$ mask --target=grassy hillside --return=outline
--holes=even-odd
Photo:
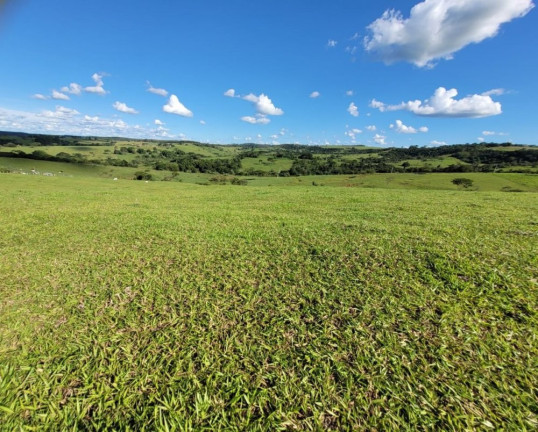
[[[486,143],[442,146],[438,147],[376,148],[357,146],[311,146],[286,144],[278,145],[245,144],[241,145],[218,145],[184,141],[132,140],[120,138],[74,137],[22,134],[15,135],[0,132],[0,157],[75,163],[80,164],[131,167],[146,170],[193,173],[266,177],[289,176],[388,173],[438,173],[501,172],[538,173],[538,148],[531,146]]]
[[[124,167],[68,163],[34,160],[19,158],[0,158],[0,171],[8,171],[18,174],[31,174],[33,169],[41,175],[49,173],[62,177],[78,178],[87,177],[115,178],[132,181],[137,173],[146,172],[151,175],[153,180],[160,181],[164,180],[202,185],[210,185],[216,183],[224,183],[229,184],[233,181],[239,179],[246,186],[300,186],[304,187],[327,186],[363,188],[403,189],[459,190],[462,188],[452,184],[453,179],[463,176],[473,181],[473,185],[469,190],[480,191],[526,192],[538,192],[538,176],[532,174],[510,173],[432,173],[428,174],[398,173],[343,175],[299,176],[278,177],[270,176],[242,176],[201,173],[170,172],[165,170],[143,169],[131,167]],[[243,160],[255,165],[257,159],[248,158]],[[257,169],[269,170],[266,165],[258,165]],[[290,163],[284,159],[281,163]]]
[[[393,430],[535,430],[538,425],[537,399],[538,375],[536,330],[538,322],[538,198],[537,194],[450,190],[401,190],[343,187],[278,187],[200,186],[186,183],[117,181],[86,177],[52,177],[0,174],[0,425],[1,430]]]

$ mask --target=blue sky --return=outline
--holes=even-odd
[[[12,0],[0,8],[0,50],[2,61],[0,87],[0,130],[63,134],[194,140],[215,143],[244,143],[358,144],[387,146],[432,145],[487,141],[538,144],[538,119],[536,105],[538,93],[538,19],[533,0],[329,0],[187,0],[125,1]]]

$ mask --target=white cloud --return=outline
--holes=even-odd
[[[32,96],[34,99],[43,100],[47,100],[48,98],[48,97],[42,94],[38,93],[37,93]]]
[[[154,122],[155,125],[161,126],[165,125],[165,123],[158,119],[155,119]]]
[[[81,115],[78,111],[61,106],[57,106],[54,111],[29,112],[6,109],[0,107],[0,125],[11,130],[33,133],[46,133],[62,135],[93,136],[115,136],[121,133],[121,136],[135,138],[157,138],[162,137],[162,132],[154,129],[148,129],[135,125],[133,126],[119,119],[110,119],[87,115]],[[168,137],[173,137],[173,135],[168,135]]]
[[[447,144],[447,143],[443,141],[434,140],[430,142],[430,145],[435,146],[443,146]]]
[[[65,86],[61,88],[61,91],[65,93],[68,93],[76,95],[80,95],[82,91],[82,86],[76,83],[70,83],[70,85],[69,86]]]
[[[70,99],[69,96],[63,93],[56,90],[54,90],[52,91],[52,95],[51,97],[56,100],[68,100]]]
[[[376,144],[381,145],[386,145],[386,137],[382,135],[378,134],[377,133],[374,137],[374,140]]]
[[[345,132],[345,135],[353,139],[353,140],[357,137],[355,136],[362,133],[362,130],[355,128],[354,128]]]
[[[353,56],[354,56],[359,49],[359,47],[357,46],[347,46],[344,50]]]
[[[231,88],[224,93],[224,96],[231,97],[231,98],[238,97],[240,97],[235,93],[235,89]]]
[[[357,107],[353,102],[348,106],[347,110],[351,116],[357,117],[359,116],[359,112]]]
[[[169,102],[163,106],[163,111],[173,114],[179,115],[185,117],[193,117],[193,113],[188,109],[181,103],[176,95],[172,94],[169,99]]]
[[[369,131],[373,132],[377,130],[377,127],[374,125],[368,125],[370,126],[366,126],[366,129]]]
[[[124,103],[122,102],[116,101],[113,105],[113,106],[116,110],[124,113],[133,114],[138,114],[138,112],[136,109],[129,107]]]
[[[406,110],[420,116],[441,117],[458,117],[477,118],[497,115],[502,113],[502,108],[500,102],[495,102],[488,96],[474,94],[460,99],[455,99],[459,92],[455,89],[446,90],[444,87],[439,87],[430,99],[423,101],[417,100],[413,101],[403,102],[398,105],[388,105],[374,99],[371,101],[370,106],[377,109],[382,112],[389,111]]]
[[[310,94],[310,98],[318,98],[320,96],[320,92],[319,91],[315,91]]]
[[[200,124],[202,125],[206,125],[206,121],[202,120],[200,120]]]
[[[502,88],[496,88],[482,93],[483,96],[497,96],[504,95],[506,92],[506,90]]]
[[[102,74],[95,73],[91,76],[95,83],[95,86],[89,86],[84,88],[84,91],[91,93],[102,95],[108,94],[107,93],[107,92],[104,88],[104,84],[102,79],[104,75]]]
[[[483,142],[486,140],[482,137],[478,137],[477,140],[479,142]]]
[[[164,89],[160,88],[154,88],[148,80],[146,83],[148,87],[147,90],[148,92],[165,97],[169,96],[168,95],[168,91]]]
[[[364,38],[364,45],[366,50],[375,54],[383,61],[388,64],[399,61],[411,62],[420,67],[431,66],[435,59],[451,59],[454,53],[472,43],[478,43],[497,34],[501,25],[526,14],[535,6],[531,0],[425,0],[412,7],[409,18],[404,18],[400,11],[388,10],[378,19],[368,26],[372,36]]]
[[[339,43],[335,40],[328,40],[327,46],[330,47],[337,47],[335,46]]]
[[[493,136],[495,135],[500,136],[504,136],[508,135],[507,133],[503,132],[498,132],[485,130],[485,131],[482,132],[482,135],[487,136]]]
[[[47,110],[43,111],[40,115],[45,117],[54,118],[60,118],[71,117],[80,114],[79,112],[73,109],[68,108],[61,106],[56,106],[56,110],[54,111]]]
[[[378,109],[382,112],[386,111],[385,110],[385,104],[382,102],[375,100],[377,99],[372,99],[372,101],[370,103],[370,107],[377,109]]]
[[[270,123],[270,119],[263,115],[262,115],[257,114],[256,117],[249,116],[245,116],[241,117],[241,120],[248,123],[253,124],[266,124]]]
[[[128,126],[128,124],[122,120],[120,119],[116,119],[118,120],[114,120],[111,122],[111,126],[118,129],[126,129]]]
[[[422,133],[428,132],[428,128],[426,127],[421,127],[417,129],[411,126],[405,126],[401,120],[396,120],[395,125],[393,124],[390,125],[390,128],[395,130],[397,133],[408,134],[415,134],[419,132],[424,132]]]
[[[348,90],[347,92],[346,90],[346,95],[349,96],[353,96],[354,94],[353,90]]]
[[[279,108],[276,108],[269,97],[263,93],[258,96],[251,93],[243,97],[243,99],[252,102],[258,114],[265,115],[271,115],[276,116],[284,114],[283,110]]]

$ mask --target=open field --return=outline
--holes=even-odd
[[[508,173],[435,173],[425,174],[403,173],[385,173],[377,174],[272,177],[242,176],[248,186],[329,186],[371,188],[396,189],[460,190],[452,181],[455,177],[464,177],[473,180],[472,190],[487,191],[522,192],[538,192],[538,175],[532,174]],[[0,170],[7,169],[17,172],[30,172],[33,168],[41,173],[49,172],[59,176],[79,178],[84,177],[98,177],[111,179],[116,178],[130,180],[134,178],[135,173],[141,171],[141,168],[91,165],[33,160],[17,158],[0,158]],[[152,175],[154,180],[167,180],[178,182],[207,185],[211,184],[211,179],[220,178],[224,179],[228,182],[237,177],[233,175],[220,175],[200,173],[174,173],[149,169],[148,172]],[[258,159],[248,159],[244,160],[254,164]]]
[[[538,340],[538,194],[477,191],[326,187],[208,186],[170,182],[138,182],[86,177],[48,177],[0,174],[0,430],[350,430],[535,430],[538,426]]]

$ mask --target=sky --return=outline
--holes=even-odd
[[[144,1],[0,0],[0,130],[89,136],[118,136],[148,139],[191,140],[221,144],[252,142],[272,144],[296,143],[313,145],[424,146],[479,142],[508,142],[538,145],[538,11],[533,0],[164,0]]]

